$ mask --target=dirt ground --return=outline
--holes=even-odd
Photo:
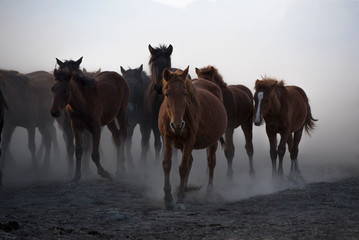
[[[230,200],[221,197],[220,191],[207,195],[205,188],[186,194],[186,210],[165,210],[161,194],[155,197],[143,183],[136,183],[134,176],[107,180],[96,176],[82,179],[75,189],[62,180],[34,180],[30,182],[4,187],[0,192],[0,239],[359,239],[359,175],[332,182],[321,182],[298,185],[285,182],[284,190],[237,200]],[[159,180],[159,193],[163,189]],[[272,182],[269,184],[284,184]]]

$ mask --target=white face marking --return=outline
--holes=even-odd
[[[260,115],[260,108],[261,102],[263,98],[263,94],[265,93],[262,92],[258,92],[257,96],[258,98],[258,106],[255,119],[254,122],[259,124],[261,122]]]

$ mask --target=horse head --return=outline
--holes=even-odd
[[[227,84],[223,81],[223,77],[219,74],[218,69],[213,66],[209,65],[209,66],[201,68],[202,69],[195,68],[198,78],[202,78],[210,81],[216,84],[220,87],[223,88],[227,87]]]
[[[263,122],[264,118],[272,113],[279,111],[280,107],[280,102],[278,97],[278,93],[277,91],[278,87],[283,87],[284,85],[283,81],[279,81],[269,78],[265,78],[261,80],[256,79],[255,88],[256,91],[254,95],[255,106],[254,117],[254,124],[259,127]]]
[[[163,104],[165,104],[170,121],[170,127],[175,134],[180,134],[183,129],[185,125],[184,117],[187,105],[187,99],[188,91],[187,78],[189,67],[187,67],[184,71],[180,71],[172,72],[166,68],[163,73],[163,91],[165,98]]]
[[[64,69],[66,68],[70,70],[80,70],[80,68],[79,68],[82,61],[83,57],[80,58],[76,61],[71,60],[67,60],[64,62],[63,62],[60,60],[56,58],[57,64],[59,65],[59,69]]]
[[[151,71],[151,80],[154,86],[154,88],[159,94],[163,94],[162,91],[162,75],[165,68],[170,69],[171,69],[171,55],[173,51],[173,49],[172,45],[167,46],[163,45],[161,45],[157,48],[153,48],[150,44],[148,47],[151,54],[151,56],[149,62],[150,67]]]
[[[69,102],[71,97],[70,84],[69,84],[73,75],[73,70],[55,69],[54,71],[55,81],[51,89],[53,93],[52,103],[51,108],[51,115],[54,117],[59,117],[60,115],[60,111],[64,109]]]

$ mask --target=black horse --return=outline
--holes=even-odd
[[[141,142],[141,162],[146,163],[147,159],[147,155],[149,148],[149,141],[152,127],[151,126],[151,122],[147,121],[150,117],[149,113],[145,109],[145,93],[148,86],[150,82],[150,78],[143,70],[143,64],[139,68],[135,69],[131,69],[125,70],[122,66],[120,67],[122,75],[127,82],[129,86],[130,90],[130,97],[127,109],[127,129],[126,148],[127,158],[130,164],[133,159],[131,151],[132,142],[132,138],[134,130],[138,123],[142,137]]]
[[[7,104],[3,96],[1,89],[0,90],[0,143],[1,141],[1,135],[4,124],[4,114],[5,108],[8,109]],[[0,188],[2,185],[2,172],[0,168]],[[0,156],[1,154],[1,147],[0,149]]]

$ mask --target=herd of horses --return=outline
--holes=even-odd
[[[171,209],[176,205],[182,208],[193,159],[192,154],[193,149],[207,149],[208,171],[208,190],[212,189],[217,147],[221,143],[228,163],[227,174],[229,178],[233,177],[232,163],[235,151],[233,140],[233,131],[241,125],[245,139],[245,147],[249,161],[249,174],[254,176],[252,132],[253,123],[258,126],[265,122],[270,145],[270,154],[273,176],[284,177],[282,164],[287,145],[290,153],[291,167],[289,177],[296,180],[300,175],[298,160],[298,147],[304,129],[309,133],[315,128],[315,123],[306,93],[298,86],[285,86],[283,82],[266,76],[255,82],[255,95],[244,85],[227,85],[214,65],[195,70],[198,78],[192,79],[188,73],[189,67],[183,70],[172,68],[171,62],[172,46],[161,45],[155,49],[149,44],[150,60],[150,77],[143,70],[143,65],[136,69],[125,70],[121,65],[121,75],[114,71],[99,71],[91,73],[80,69],[82,57],[76,61],[71,60],[63,61],[56,59],[58,67],[54,69],[53,74],[43,71],[25,74],[14,71],[0,70],[0,130],[4,129],[2,133],[2,142],[1,169],[4,169],[5,157],[11,159],[9,144],[15,128],[19,126],[28,129],[28,146],[31,153],[33,168],[39,167],[35,144],[35,127],[43,135],[41,144],[45,151],[43,168],[49,167],[50,147],[59,152],[54,124],[55,118],[62,129],[67,151],[68,172],[74,174],[72,184],[77,184],[81,177],[81,164],[86,154],[90,155],[98,170],[98,174],[108,179],[110,175],[101,164],[99,147],[102,127],[106,125],[110,131],[117,150],[117,174],[125,173],[125,160],[132,165],[133,158],[131,152],[132,138],[135,127],[139,125],[141,136],[141,163],[146,164],[151,133],[153,131],[155,156],[157,160],[161,157],[161,150],[163,145],[162,164],[164,175],[165,208]],[[173,155],[178,148],[183,154],[179,166],[180,184],[176,204],[173,199],[171,191],[170,176]],[[277,145],[277,133],[281,138]],[[277,157],[279,157],[279,164],[277,169]],[[76,160],[74,169],[74,154]],[[0,171],[0,185],[2,176]]]

